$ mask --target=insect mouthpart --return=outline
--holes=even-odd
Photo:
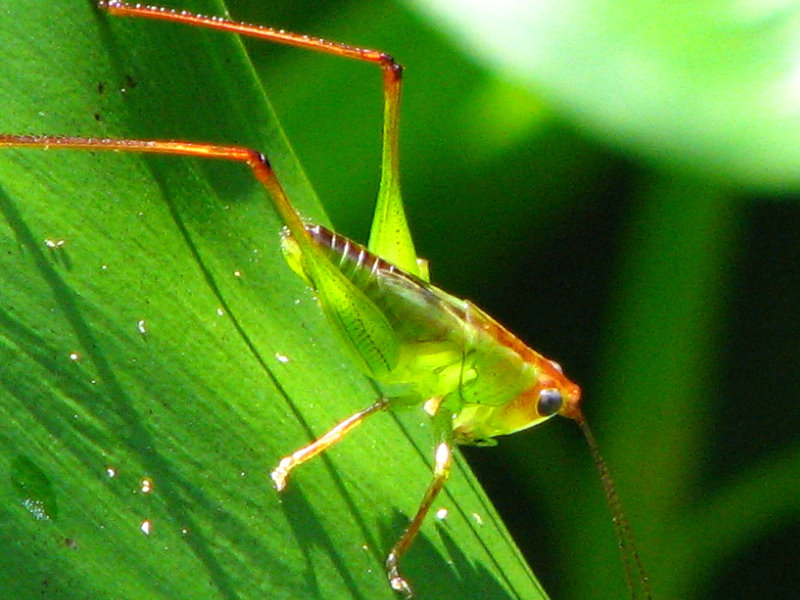
[[[560,414],[565,417],[578,421],[583,421],[583,416],[580,406],[582,394],[580,386],[574,383],[563,389],[563,403],[559,410]]]

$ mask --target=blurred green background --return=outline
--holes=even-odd
[[[800,205],[800,54],[797,4],[599,2],[439,3],[433,2],[230,2],[231,12],[239,17],[389,51],[406,67],[401,146],[404,192],[418,248],[431,262],[434,282],[473,300],[546,355],[557,359],[585,391],[585,409],[612,467],[658,598],[795,598],[800,587],[800,442]],[[546,427],[504,439],[497,448],[466,450],[467,456],[543,584],[554,598],[619,597],[619,588],[596,579],[617,579],[611,528],[582,439],[569,422],[549,422]],[[337,229],[364,241],[378,178],[380,84],[376,69],[288,49],[247,44],[288,135]]]
[[[470,298],[544,354],[557,360],[584,389],[584,408],[616,480],[656,598],[795,598],[800,584],[800,407],[797,382],[800,364],[800,18],[794,3],[700,2],[672,4],[637,2],[524,2],[488,3],[229,0],[233,17],[389,51],[406,67],[401,133],[402,184],[419,252],[430,260],[433,281],[454,294]],[[557,419],[540,428],[502,439],[498,447],[464,451],[540,581],[552,598],[622,598],[626,592],[609,517],[587,448],[574,424]],[[247,48],[293,148],[338,232],[365,241],[379,177],[381,87],[377,68],[303,51],[247,42]],[[97,93],[91,53],[81,74],[65,76],[64,84],[91,88],[87,105],[45,90],[31,98],[16,96],[19,80],[3,88],[3,130],[72,133],[127,131],[127,119],[114,116],[110,91]],[[202,507],[223,521],[197,516],[199,525],[239,531],[231,505],[247,507],[249,539],[239,562],[258,556],[260,527],[286,528],[283,518],[261,524],[262,510],[273,503],[259,472],[244,490],[232,480]],[[193,100],[213,115],[218,89],[158,90],[176,103],[155,119],[146,98],[128,88],[128,108],[141,120],[136,135],[207,136],[189,130]],[[193,444],[246,461],[249,473],[263,468],[264,438],[232,448],[225,432],[209,429],[200,440],[176,434],[174,454]],[[6,65],[37,56],[58,66],[62,41],[54,37],[23,52],[4,42]],[[232,414],[255,428],[263,410],[260,397],[247,406],[225,396],[218,428],[226,428]],[[225,128],[248,119],[246,106],[206,124],[217,140],[229,139]],[[140,91],[159,87],[139,66],[153,61],[145,47],[129,68]],[[211,244],[238,246],[203,212],[196,218]],[[18,41],[37,34],[0,15],[0,33]],[[53,2],[51,23],[66,22],[82,2]],[[24,485],[37,486],[37,465],[13,463]],[[195,455],[175,461],[182,475],[209,467]],[[318,407],[317,432],[343,409]],[[157,432],[167,417],[158,412],[136,433]],[[131,226],[132,255],[151,251]],[[168,406],[166,413],[197,410],[197,423],[208,423],[200,401],[196,409]],[[274,242],[274,231],[254,216],[267,247]],[[155,25],[115,25],[113,31],[147,32]],[[28,440],[11,432],[0,440],[11,446]],[[231,130],[231,142],[252,143],[245,133]],[[215,62],[195,49],[185,49],[199,63]],[[109,196],[126,169],[105,181]],[[230,95],[252,91],[226,81]],[[57,189],[62,180],[52,174],[42,184]],[[253,139],[263,134],[263,122],[255,116]],[[132,445],[143,456],[151,449],[146,440]],[[61,579],[53,597],[70,597]],[[211,332],[205,343],[237,334]],[[450,568],[439,562],[425,562],[427,570]],[[336,523],[334,509],[316,516]],[[349,578],[349,564],[343,558],[337,567]],[[21,120],[27,109],[44,120]],[[163,253],[186,251],[165,242]],[[192,545],[193,555],[214,552]],[[276,441],[270,452],[290,449]],[[261,566],[247,563],[255,579]],[[464,484],[457,473],[451,489]]]

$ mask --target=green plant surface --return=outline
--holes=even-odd
[[[430,477],[431,442],[422,410],[375,417],[328,455],[300,468],[281,497],[271,488],[268,473],[281,457],[375,399],[376,389],[355,370],[338,345],[308,290],[283,262],[279,249],[280,225],[264,193],[241,165],[99,152],[3,149],[0,153],[0,369],[0,473],[1,523],[0,594],[3,598],[223,598],[393,598],[383,570],[384,553],[403,530]],[[108,18],[86,0],[10,4],[0,11],[0,106],[0,132],[184,139],[243,144],[265,150],[293,201],[306,216],[326,221],[310,187],[276,122],[239,41],[231,36],[160,23]],[[544,594],[463,460],[459,457],[451,482],[435,508],[447,510],[428,522],[402,565],[421,598],[544,598]],[[188,1],[184,8],[222,15],[221,4]]]
[[[800,158],[797,82],[797,36],[800,25],[796,4],[785,2],[744,2],[704,0],[676,5],[656,2],[608,2],[544,0],[509,2],[499,9],[490,3],[476,4],[466,11],[459,1],[410,0],[410,4],[436,19],[469,51],[496,70],[534,90],[561,113],[608,142],[643,160],[721,183],[750,187],[796,189],[799,177],[796,166]]]

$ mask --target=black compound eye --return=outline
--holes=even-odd
[[[554,388],[545,388],[540,391],[537,410],[540,415],[544,417],[552,415],[558,412],[562,406],[563,400],[560,391]]]

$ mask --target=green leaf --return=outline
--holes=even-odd
[[[375,398],[373,386],[354,372],[307,290],[279,257],[279,223],[262,191],[242,166],[164,157],[95,152],[3,149],[0,153],[0,363],[0,496],[3,508],[0,595],[9,598],[57,597],[62,598],[392,598],[382,567],[384,553],[406,525],[430,477],[431,443],[424,414],[378,415],[328,455],[299,469],[283,497],[272,491],[267,474],[280,458]],[[110,18],[83,0],[9,4],[0,17],[0,81],[0,132],[181,139],[249,145],[266,151],[291,198],[304,214],[320,220],[322,212],[269,107],[237,38],[169,24]],[[403,564],[420,598],[537,598],[545,596],[461,459],[437,507],[449,511],[443,520],[430,519]],[[184,8],[221,15],[221,5],[193,1]]]
[[[458,1],[415,0],[411,3],[440,21],[473,54],[546,100],[550,107],[604,141],[655,165],[684,171],[730,185],[783,190],[799,184],[797,166],[800,157],[797,78],[798,66],[797,40],[800,35],[800,21],[795,3],[700,0],[687,3],[537,0],[464,4]]]

